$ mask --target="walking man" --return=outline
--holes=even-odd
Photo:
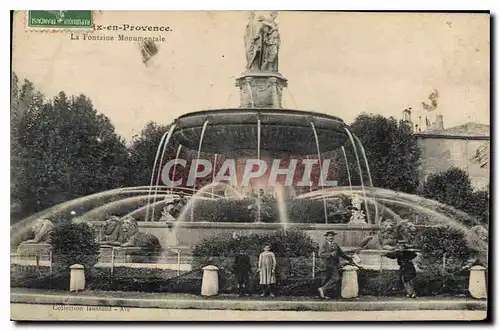
[[[341,269],[340,260],[341,258],[350,262],[353,262],[352,258],[345,253],[335,241],[335,236],[337,233],[333,231],[329,231],[325,233],[325,241],[319,250],[318,255],[321,260],[321,271],[323,275],[322,280],[322,286],[318,290],[320,297],[326,300],[325,292],[332,290],[336,297],[338,295],[341,283]]]

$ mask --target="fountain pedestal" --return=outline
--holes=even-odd
[[[257,72],[246,72],[240,77],[236,79],[236,85],[240,91],[240,108],[282,108],[282,91],[287,85],[287,80],[280,74],[276,72],[271,72],[259,71]]]
[[[203,274],[201,291],[201,295],[206,297],[210,296],[214,296],[218,294],[219,289],[218,282],[218,267],[211,265],[203,267]]]
[[[341,288],[341,294],[342,298],[354,298],[358,297],[359,290],[358,285],[358,274],[357,274],[359,267],[348,265],[343,268]]]
[[[486,279],[485,270],[487,269],[481,266],[477,265],[470,269],[469,290],[472,297],[478,299],[482,299],[487,298],[487,292]]]

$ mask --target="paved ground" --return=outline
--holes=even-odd
[[[205,298],[199,295],[183,293],[152,293],[121,291],[92,291],[88,290],[77,293],[71,293],[67,291],[38,289],[18,288],[11,288],[11,294],[30,294],[35,295],[39,294],[52,295],[62,295],[66,296],[71,295],[95,297],[94,296],[117,298],[138,298],[164,300],[196,300],[200,301],[213,300],[226,300],[249,301],[254,301],[257,299],[260,301],[311,301],[326,302],[318,297],[302,296],[278,296],[274,298],[267,297],[262,299],[258,294],[240,298],[237,294],[221,294],[214,298]],[[421,297],[417,299],[411,299],[401,296],[382,297],[372,296],[364,296],[354,299],[333,299],[325,301],[364,302],[368,302],[379,301],[383,302],[392,301],[403,301],[407,302],[418,301],[430,301],[468,300],[472,302],[487,302],[482,300],[477,300],[463,296],[454,297],[445,295],[440,295],[429,297]]]
[[[240,298],[234,295],[222,295],[211,298],[206,298],[190,294],[158,293],[118,292],[87,291],[76,293],[57,291],[23,289],[13,288],[11,292],[11,302],[15,304],[32,304],[58,306],[63,310],[69,307],[79,306],[92,307],[111,307],[119,309],[121,307],[153,309],[212,310],[239,311],[281,311],[349,312],[358,311],[457,311],[486,311],[487,300],[477,300],[463,297],[459,298],[442,296],[438,297],[427,297],[415,299],[410,299],[399,297],[363,297],[351,299],[322,300],[318,298],[306,297],[287,297],[265,298],[256,297]]]

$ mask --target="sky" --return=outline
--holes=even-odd
[[[362,112],[372,113],[401,118],[403,109],[413,107],[413,119],[443,113],[445,128],[472,122],[490,124],[490,17],[486,14],[444,14],[280,12],[277,20],[281,37],[278,69],[288,80],[288,88],[284,94],[283,107],[315,111],[341,117],[349,124]],[[27,29],[25,12],[17,12],[14,19],[12,70],[22,79],[30,79],[46,97],[52,97],[62,90],[71,95],[83,93],[91,99],[98,111],[108,116],[119,134],[129,141],[149,121],[165,124],[186,113],[209,109],[239,107],[239,95],[234,81],[246,68],[243,38],[249,12],[95,12],[95,24],[137,24],[170,26],[172,32],[124,33],[128,36],[162,36],[166,41],[158,43],[159,51],[146,67],[142,61],[139,47],[135,42],[83,40],[83,33],[65,31],[40,31]],[[424,111],[421,104],[435,88],[439,92],[438,107],[433,113]],[[99,32],[92,34],[119,37],[117,31]]]

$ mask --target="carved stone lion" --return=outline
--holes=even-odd
[[[417,229],[413,223],[408,220],[401,220],[396,226],[395,230],[398,240],[404,240],[410,243],[414,241],[417,231]]]
[[[42,220],[38,220],[34,225],[33,224],[32,231],[34,235],[34,238],[26,241],[22,243],[50,243],[51,236],[53,229],[54,231],[54,226],[52,222],[48,219],[40,219]]]
[[[122,226],[122,230],[126,239],[126,241],[120,246],[125,247],[140,247],[146,250],[151,251],[157,251],[161,250],[161,245],[157,237],[151,234],[147,234],[139,231],[139,228],[136,220],[132,218],[127,218],[123,220]]]
[[[381,243],[383,249],[392,249],[396,246],[398,239],[396,231],[397,225],[395,221],[390,219],[386,219],[381,225],[382,226],[380,240],[380,245]]]
[[[379,249],[392,250],[396,247],[398,240],[406,240],[409,242],[413,241],[415,234],[416,230],[415,226],[411,222],[404,220],[398,223],[391,219],[387,219],[381,223],[381,228],[379,232],[363,239],[360,246],[365,249]]]
[[[122,221],[118,216],[113,216],[106,220],[104,225],[102,229],[102,235],[101,244],[116,246],[122,245],[127,239],[126,235],[122,232]]]

